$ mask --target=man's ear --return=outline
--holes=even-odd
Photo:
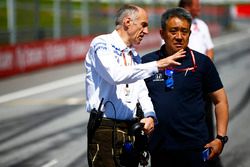
[[[126,27],[130,25],[131,23],[131,18],[130,17],[126,17],[126,19],[125,17],[123,21],[124,23],[124,24]]]
[[[159,32],[162,39],[164,39],[163,36],[163,30],[161,29],[160,28]]]
[[[123,19],[123,26],[124,30],[128,30],[128,28],[131,24],[131,19],[128,17],[127,17]]]

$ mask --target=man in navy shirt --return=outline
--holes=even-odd
[[[184,167],[205,167],[207,159],[212,159],[217,156],[222,152],[223,147],[227,140],[228,112],[228,103],[226,93],[218,73],[212,61],[206,56],[187,47],[191,31],[190,29],[192,18],[189,12],[182,8],[177,7],[167,10],[162,16],[160,34],[165,43],[160,49],[143,56],[142,61],[144,63],[162,59],[184,48],[187,56],[179,60],[181,66],[174,66],[162,70],[149,78],[145,79],[146,84],[149,91],[149,96],[151,97],[158,120],[158,124],[155,126],[155,130],[151,136],[149,145],[151,154],[151,162],[152,167]],[[204,98],[208,93],[215,106],[216,121],[217,127],[217,137],[213,140],[209,142],[208,131],[205,119],[205,100]],[[210,152],[202,152],[207,149]]]

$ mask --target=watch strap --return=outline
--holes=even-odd
[[[227,143],[228,140],[228,136],[224,136],[218,135],[215,137],[221,141],[223,145]]]

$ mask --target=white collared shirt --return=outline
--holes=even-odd
[[[85,62],[86,72],[86,109],[89,113],[92,108],[98,108],[102,98],[104,98],[105,107],[101,107],[104,112],[104,117],[125,120],[131,120],[135,115],[136,103],[139,101],[142,107],[145,116],[151,116],[155,117],[153,106],[143,79],[147,78],[158,72],[156,61],[144,64],[140,64],[141,59],[137,52],[132,48],[128,48],[123,41],[116,30],[109,34],[101,35],[93,39],[90,45],[90,48],[86,56]],[[127,52],[132,51],[132,57]],[[113,107],[110,102],[114,103],[114,109]],[[126,83],[128,86],[128,90],[126,90]],[[126,97],[126,92],[129,94]],[[124,53],[125,58],[124,60],[123,54]],[[126,61],[127,64],[123,63]]]
[[[194,18],[192,22],[191,29],[191,34],[189,40],[189,45],[188,43],[189,48],[190,48],[199,52],[203,54],[206,54],[206,51],[213,48],[214,47],[209,31],[208,27],[206,23],[200,19],[196,18]]]

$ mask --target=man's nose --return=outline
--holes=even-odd
[[[182,37],[182,33],[181,32],[177,32],[176,34],[176,38],[179,39],[183,38]]]
[[[143,29],[144,34],[148,34],[149,32],[149,31],[148,27],[144,27],[144,31]]]

